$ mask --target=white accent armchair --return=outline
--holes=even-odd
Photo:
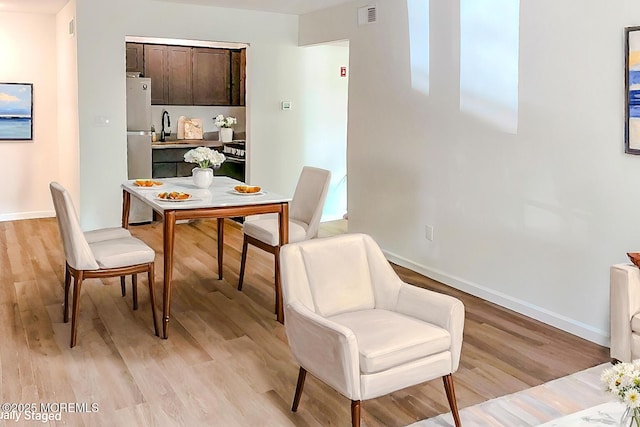
[[[629,362],[640,357],[640,270],[633,264],[617,264],[610,267],[610,326],[611,332],[610,355],[612,359],[623,362]]]
[[[281,250],[281,272],[286,322],[285,328],[291,350],[300,367],[292,411],[297,411],[307,371],[351,400],[352,426],[359,426],[361,401],[374,398],[439,377],[443,378],[445,390],[456,426],[460,426],[452,375],[458,368],[462,343],[465,312],[462,302],[455,298],[405,283],[396,274],[378,246],[371,237],[363,234],[348,234],[335,237],[318,239],[285,245]]]

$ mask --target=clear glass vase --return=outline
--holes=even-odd
[[[640,408],[635,408],[627,407],[622,415],[620,422],[620,427],[640,427]]]

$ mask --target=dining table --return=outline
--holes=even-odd
[[[164,274],[163,283],[163,305],[162,324],[163,338],[167,340],[170,315],[171,292],[176,221],[184,220],[217,219],[217,257],[218,279],[222,280],[223,272],[224,218],[233,218],[261,214],[277,214],[279,222],[279,237],[281,245],[288,243],[289,233],[289,203],[292,198],[261,188],[260,192],[252,193],[237,192],[234,187],[245,184],[227,176],[215,176],[211,185],[203,189],[195,186],[191,177],[166,178],[155,180],[148,186],[137,185],[141,180],[128,180],[121,185],[123,192],[122,227],[128,229],[132,195],[149,206],[156,212],[163,223]],[[276,316],[280,324],[284,322],[282,293],[276,290]],[[161,198],[162,194],[171,192],[187,194],[180,199]]]

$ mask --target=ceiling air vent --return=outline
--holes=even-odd
[[[365,25],[370,24],[377,23],[377,9],[376,5],[370,5],[358,9],[358,25]]]

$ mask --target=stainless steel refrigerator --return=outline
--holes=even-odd
[[[127,151],[128,179],[152,179],[152,141],[151,128],[152,124],[151,117],[151,78],[144,78],[126,77],[127,123]],[[143,223],[152,221],[152,210],[149,206],[132,197],[129,221],[133,223]]]

